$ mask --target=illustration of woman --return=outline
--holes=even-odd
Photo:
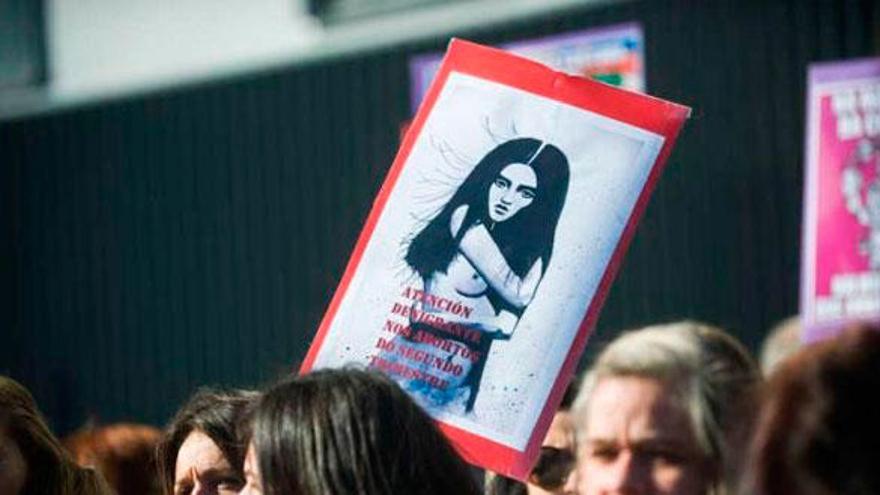
[[[510,338],[520,318],[532,300],[551,258],[556,227],[568,189],[569,169],[565,155],[554,145],[532,138],[516,138],[498,145],[480,160],[443,208],[411,239],[404,260],[423,282],[423,290],[414,300],[410,318],[411,334],[403,342],[408,348],[423,352],[405,364],[411,368],[416,365],[424,374],[440,378],[441,386],[418,375],[401,381],[425,406],[439,407],[461,399],[466,412],[472,410],[478,392],[487,354],[493,340]]]

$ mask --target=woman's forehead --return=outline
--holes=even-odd
[[[511,163],[502,168],[499,174],[510,180],[517,182],[530,182],[533,186],[536,184],[537,180],[536,174],[533,168],[529,165],[522,163]]]

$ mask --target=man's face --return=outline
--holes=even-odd
[[[232,495],[237,493],[242,484],[241,478],[233,468],[220,449],[209,436],[200,431],[196,430],[189,434],[178,450],[175,471],[174,491],[175,495]]]
[[[670,386],[652,378],[623,376],[600,378],[592,395],[586,418],[577,419],[584,422],[576,472],[578,493],[582,495],[702,495],[706,493],[710,477],[710,470],[697,442],[687,413],[676,401],[677,394]]]
[[[554,416],[549,429],[542,444],[542,448],[548,448],[557,449],[561,452],[569,452],[573,453],[575,445],[574,438],[574,428],[571,415],[568,411],[559,411]],[[565,488],[565,477],[562,478],[562,485],[555,487],[540,486],[537,478],[533,475],[527,484],[527,495],[554,495],[572,493],[572,491]],[[570,458],[566,458],[570,461],[566,463],[567,470],[571,470]],[[561,460],[565,456],[556,456],[557,461]]]

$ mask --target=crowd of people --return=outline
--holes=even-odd
[[[607,345],[581,379],[574,381],[551,425],[535,467],[525,483],[489,473],[484,479],[461,458],[429,415],[397,384],[378,372],[356,368],[327,369],[285,378],[262,391],[201,389],[180,409],[164,430],[128,424],[86,428],[61,441],[52,434],[29,391],[12,379],[0,376],[0,495],[208,494],[327,495],[360,494],[530,494],[807,495],[880,493],[878,459],[880,406],[870,398],[880,387],[880,331],[854,327],[827,341],[806,346],[786,344],[766,376],[746,349],[728,333],[708,325],[687,321],[628,331]]]

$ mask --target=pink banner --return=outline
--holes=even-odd
[[[802,285],[802,315],[805,341],[814,341],[832,335],[847,324],[858,321],[880,321],[880,163],[880,59],[814,65],[810,71],[808,103],[808,123]]]

